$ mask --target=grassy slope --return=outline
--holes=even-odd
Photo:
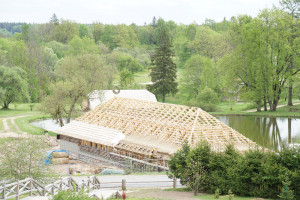
[[[40,119],[44,119],[49,118],[51,117],[48,115],[34,115],[36,116],[31,116],[19,118],[18,117],[15,121],[19,128],[24,132],[26,132],[30,134],[37,135],[44,135],[46,133],[44,129],[30,125],[31,122],[36,121]],[[55,136],[56,134],[56,133],[49,131],[49,135]]]
[[[3,125],[3,121],[4,120],[0,119],[0,131],[3,131],[4,129]]]
[[[17,104],[17,106],[15,110],[13,103],[9,105],[9,109],[0,109],[0,118],[9,117],[11,117],[21,115],[32,115],[41,114],[38,110],[37,112],[38,103],[32,104],[34,105],[33,110],[32,112],[30,109],[30,104],[26,103],[21,103],[23,104]]]

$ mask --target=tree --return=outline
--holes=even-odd
[[[37,179],[48,177],[52,175],[49,169],[45,163],[45,159],[46,155],[47,147],[46,143],[43,141],[44,137],[32,137],[30,138],[24,138],[6,142],[0,143],[0,152],[1,150],[0,158],[1,162],[0,163],[0,175],[1,179],[7,178],[5,179],[21,180],[30,177]]]
[[[28,101],[28,85],[26,79],[26,72],[20,68],[19,67],[15,67],[11,68],[10,67],[0,66],[0,87],[2,91],[2,95],[4,93],[3,97],[2,98],[2,103],[3,103],[2,107],[7,109],[10,103],[13,102]]]
[[[176,65],[173,61],[172,58],[174,55],[172,48],[171,50],[172,46],[170,40],[166,32],[166,30],[164,30],[160,36],[159,39],[159,45],[156,49],[154,54],[151,58],[151,63],[152,67],[150,67],[151,73],[150,71],[151,80],[153,83],[153,85],[148,86],[148,89],[153,92],[157,95],[162,95],[162,101],[165,102],[165,96],[170,93],[174,94],[178,91],[177,87],[178,85],[176,81],[177,75]]]
[[[206,87],[208,87],[214,89],[217,87],[217,82],[218,82],[215,77],[215,74],[216,70],[211,59],[208,58],[200,55],[194,55],[189,59],[188,59],[184,66],[184,70],[183,75],[181,80],[181,84],[180,91],[182,91],[182,93],[188,94],[188,99],[195,98],[197,97],[198,93],[199,92]]]
[[[293,71],[298,68],[300,68],[298,63],[296,63],[296,57],[299,52],[297,52],[299,48],[300,47],[296,45],[297,41],[296,41],[298,37],[299,40],[299,33],[297,33],[297,29],[299,29],[300,6],[300,1],[298,0],[281,0],[280,3],[284,11],[288,12],[291,16],[289,24],[290,24],[290,32],[289,43],[291,48],[290,59],[289,57],[290,70]],[[292,101],[293,93],[293,82],[294,82],[292,78],[290,78],[289,81],[289,86],[288,105],[291,106],[293,105]]]
[[[49,23],[50,21],[50,23],[55,25],[59,25],[59,21],[55,13],[54,13],[50,19]]]
[[[61,119],[65,116],[67,119],[67,123],[69,123],[73,113],[76,111],[76,104],[84,98],[87,98],[88,94],[94,90],[105,89],[111,86],[113,80],[113,76],[115,72],[114,68],[106,64],[105,59],[95,54],[81,54],[83,55],[71,56],[64,58],[56,68],[55,72],[58,76],[57,81],[51,88],[50,95],[45,98],[42,103],[42,109],[45,113],[49,113],[55,119],[59,120],[61,126],[65,125]]]
[[[75,35],[79,35],[77,25],[74,23],[70,21],[66,20],[61,20],[61,23],[58,25],[57,25],[55,30],[53,34],[54,39],[57,41],[65,44],[69,42]]]

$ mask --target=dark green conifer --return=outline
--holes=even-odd
[[[153,85],[148,86],[148,90],[152,92],[157,95],[161,95],[162,97],[162,101],[165,102],[165,96],[170,93],[175,94],[178,90],[177,88],[178,84],[176,81],[177,75],[176,64],[173,62],[172,57],[174,56],[174,52],[172,50],[172,45],[168,35],[167,36],[166,30],[163,30],[162,33],[159,38],[159,45],[156,49],[154,54],[151,58],[151,66],[150,68],[151,72],[150,74]]]

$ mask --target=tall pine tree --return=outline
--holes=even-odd
[[[161,95],[162,97],[162,101],[165,102],[165,96],[170,93],[175,94],[178,90],[177,88],[178,84],[176,81],[177,74],[176,65],[173,61],[172,58],[174,56],[174,52],[171,50],[172,46],[169,37],[166,32],[166,30],[163,30],[161,35],[159,37],[159,45],[156,49],[154,54],[151,58],[151,66],[150,68],[151,72],[150,74],[153,85],[149,85],[147,89],[157,95]]]

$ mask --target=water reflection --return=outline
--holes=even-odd
[[[223,122],[239,132],[258,144],[263,147],[272,149],[278,152],[281,148],[285,148],[289,144],[296,143],[300,143],[300,119],[282,118],[257,117],[252,116],[217,116],[217,118]]]

